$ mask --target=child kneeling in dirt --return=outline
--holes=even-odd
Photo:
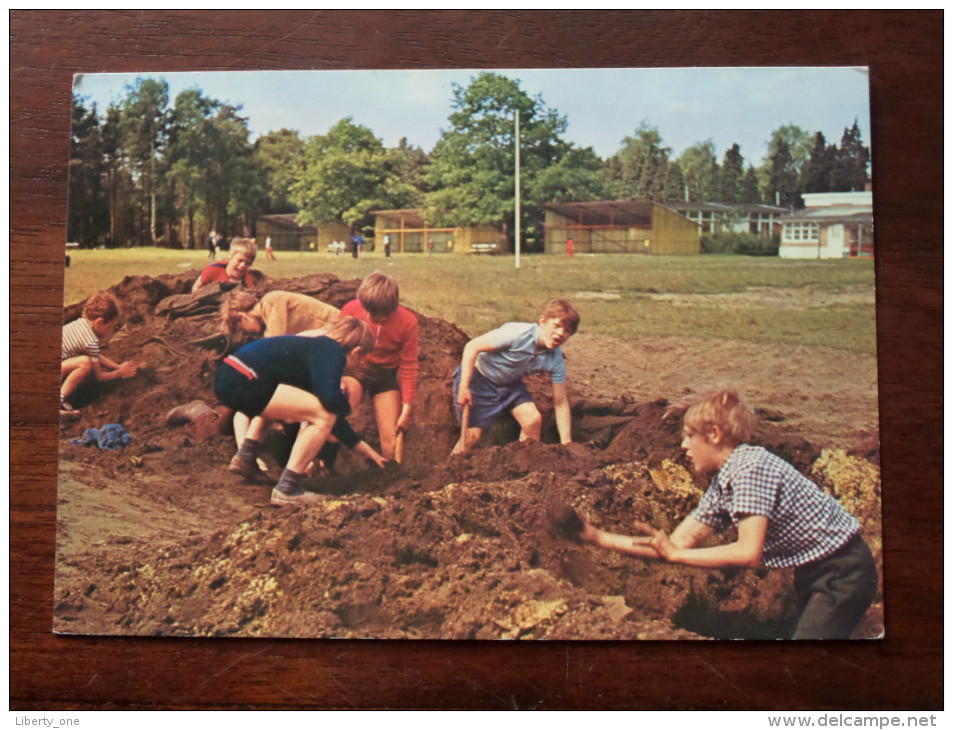
[[[246,335],[271,337],[275,336],[299,334],[314,336],[325,334],[328,329],[340,316],[340,310],[329,304],[303,294],[284,291],[272,291],[260,296],[255,292],[244,289],[229,292],[222,304],[220,310],[222,332],[232,341],[237,341]],[[361,384],[352,376],[343,376],[342,387],[348,395],[351,408],[356,408],[362,397]],[[241,447],[250,419],[241,413],[234,413],[233,426],[237,446]],[[321,465],[328,470],[332,469],[337,455],[338,444],[330,439],[320,456]]]
[[[118,302],[115,297],[107,292],[99,292],[88,300],[84,307],[82,316],[64,326],[62,334],[61,373],[60,415],[71,416],[78,413],[69,402],[69,398],[85,379],[91,377],[98,382],[135,376],[138,368],[135,362],[129,361],[118,364],[100,353],[100,348],[121,323]]]
[[[418,376],[419,330],[416,316],[399,303],[399,286],[394,278],[380,272],[374,272],[363,279],[357,291],[357,298],[345,304],[341,311],[342,315],[354,316],[369,324],[374,332],[374,348],[368,355],[360,382],[363,389],[372,396],[382,454],[388,459],[400,458],[397,452],[398,434],[408,431],[413,419],[413,405]]]
[[[219,282],[253,288],[255,284],[255,278],[251,271],[251,266],[254,262],[257,254],[257,247],[253,239],[245,238],[235,238],[230,243],[228,259],[212,263],[207,265],[193,284],[192,291],[194,292],[206,285]]]
[[[571,419],[565,365],[561,347],[577,330],[580,318],[574,306],[567,300],[555,299],[548,302],[536,323],[511,322],[469,341],[464,349],[461,364],[454,373],[454,392],[457,415],[462,425],[464,408],[469,412],[466,431],[453,449],[453,454],[465,452],[479,440],[483,431],[505,412],[510,412],[521,427],[520,440],[540,440],[542,418],[522,378],[532,372],[548,372],[552,383],[556,424],[562,445],[572,442]]]
[[[259,475],[256,459],[262,448],[262,438],[271,420],[302,424],[294,443],[287,464],[270,498],[273,504],[299,504],[319,500],[320,496],[302,489],[301,481],[305,478],[308,466],[315,458],[330,435],[382,467],[386,461],[353,431],[346,418],[351,409],[348,399],[341,387],[341,378],[346,364],[356,364],[373,345],[373,334],[366,324],[353,317],[342,317],[330,327],[326,337],[280,336],[256,340],[223,359],[215,375],[215,393],[222,404],[251,418],[245,437],[229,466],[230,470],[247,478]]]
[[[576,525],[582,540],[623,553],[701,567],[764,566],[771,568],[793,567],[798,613],[794,639],[849,639],[877,592],[878,574],[874,559],[860,534],[860,523],[835,500],[785,461],[762,448],[746,444],[755,428],[755,417],[732,389],[717,389],[696,397],[684,415],[682,447],[697,473],[711,475],[709,487],[692,513],[669,535],[639,521],[635,527],[646,536],[632,537],[605,532],[581,520]],[[734,523],[739,533],[736,542],[708,547],[697,547],[703,540]]]

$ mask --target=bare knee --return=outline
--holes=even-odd
[[[309,425],[328,429],[332,428],[337,418],[336,414],[329,412],[323,408],[319,407],[306,415],[304,419]]]
[[[534,413],[526,414],[520,422],[522,431],[521,436],[521,440],[531,439],[535,440],[539,440],[541,433],[543,420],[541,415],[538,410],[534,410]]]

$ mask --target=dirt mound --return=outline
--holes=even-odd
[[[491,428],[481,445],[466,455],[448,458],[458,434],[451,398],[451,378],[468,336],[453,324],[419,314],[421,347],[416,426],[407,436],[405,463],[378,470],[344,450],[332,477],[305,484],[324,498],[309,508],[272,508],[268,502],[270,484],[245,484],[224,468],[235,447],[227,426],[209,429],[164,420],[171,408],[200,400],[215,408],[211,384],[217,360],[197,342],[217,332],[215,313],[157,317],[156,306],[167,297],[187,294],[196,272],[178,276],[128,277],[112,288],[127,312],[127,323],[105,350],[113,359],[142,361],[140,375],[78,396],[82,419],[62,425],[54,625],[62,633],[420,638],[628,639],[774,637],[784,635],[791,618],[790,571],[691,569],[597,551],[551,534],[547,515],[555,505],[568,505],[600,527],[628,533],[637,519],[671,530],[697,501],[703,487],[689,473],[680,450],[680,422],[665,416],[666,400],[576,398],[572,403],[575,444],[558,446],[548,384],[540,377],[528,381],[545,417],[543,443],[517,443],[515,422]],[[879,472],[875,439],[859,433],[855,454],[821,448],[788,431],[782,419],[762,421],[758,441],[794,463],[860,517],[879,563]],[[355,295],[358,282],[321,274],[290,280],[264,279],[260,290],[284,289],[309,294],[340,307]],[[133,437],[126,449],[111,451],[69,444],[71,438],[108,423],[121,423]],[[292,437],[278,429],[269,437],[263,459],[276,479]],[[351,418],[355,427],[373,446],[378,442],[367,402]],[[883,628],[880,597],[856,635],[877,636]],[[66,319],[80,315],[81,304],[65,308]]]

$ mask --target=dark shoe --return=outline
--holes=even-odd
[[[81,416],[80,412],[73,407],[65,400],[61,399],[60,404],[59,414],[61,418],[69,419],[78,418]]]
[[[282,492],[276,488],[272,490],[271,499],[272,505],[292,505],[311,504],[323,501],[323,496],[312,492],[302,491],[294,493],[290,493]]]
[[[232,458],[229,465],[229,471],[239,475],[248,480],[257,480],[266,476],[255,461],[250,462],[242,458],[236,453]]]

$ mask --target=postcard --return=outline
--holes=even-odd
[[[205,72],[78,75],[74,80],[69,168],[53,630],[60,634],[143,636],[523,640],[879,639],[884,635],[869,82],[866,68],[748,68]]]

